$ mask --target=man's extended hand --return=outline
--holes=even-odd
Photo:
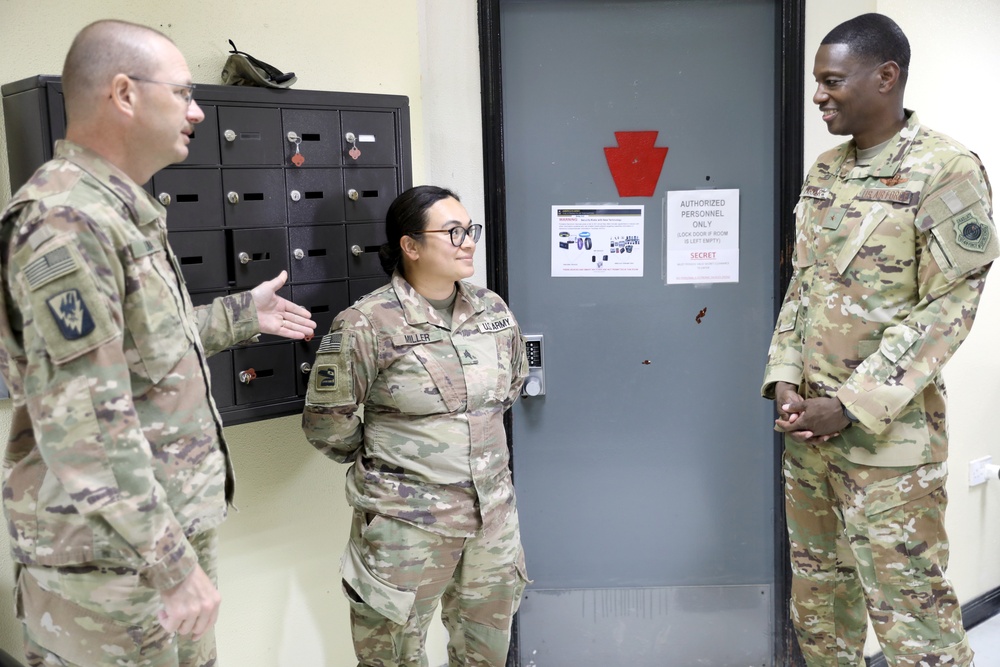
[[[843,406],[838,399],[825,397],[804,399],[798,394],[796,386],[785,382],[777,382],[775,388],[775,402],[779,416],[775,421],[777,429],[786,433],[795,440],[812,444],[822,443],[840,434],[841,431],[849,426],[850,422],[843,413]]]
[[[313,335],[316,324],[311,318],[309,311],[279,296],[276,292],[286,283],[287,273],[283,270],[276,278],[262,283],[250,291],[256,306],[260,331],[264,333],[277,335],[293,339],[302,339]]]
[[[181,635],[191,635],[193,640],[197,641],[215,625],[222,597],[211,580],[199,565],[179,584],[160,593],[165,608],[158,613],[159,622],[167,632],[176,632]]]

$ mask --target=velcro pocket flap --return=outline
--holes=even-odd
[[[893,363],[898,363],[903,356],[920,338],[920,333],[909,327],[901,325],[897,325],[888,328],[884,331],[879,346],[879,352]]]
[[[926,465],[904,475],[872,484],[865,490],[865,514],[869,517],[873,517],[924,497],[944,485],[947,479],[947,463],[939,463]]]
[[[871,234],[889,213],[881,204],[876,203],[849,235],[836,259],[835,265],[840,275],[845,272],[854,258],[863,246]]]

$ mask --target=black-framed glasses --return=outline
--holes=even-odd
[[[411,232],[410,235],[428,233],[449,233],[452,246],[459,247],[464,243],[466,236],[470,236],[475,244],[479,241],[483,228],[483,224],[472,224],[467,228],[459,226],[453,227],[449,229],[435,230],[423,230],[416,232]]]
[[[129,78],[136,81],[172,86],[176,88],[183,89],[175,91],[185,102],[189,106],[193,100],[194,93],[196,88],[196,84],[184,84],[161,81],[130,75],[125,75]]]

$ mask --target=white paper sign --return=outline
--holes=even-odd
[[[739,189],[726,190],[671,191],[667,192],[665,246],[666,284],[675,284],[739,282]]]
[[[589,276],[616,277],[627,276],[640,278],[643,274],[644,206],[640,205],[580,205],[552,206],[551,273],[552,277],[584,277]]]

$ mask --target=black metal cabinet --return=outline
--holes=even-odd
[[[291,341],[263,335],[257,343],[232,347],[208,359],[214,398],[227,425],[300,412],[309,372],[321,335],[326,333],[335,315],[361,296],[387,282],[377,259],[377,247],[384,241],[383,218],[390,202],[412,183],[408,100],[402,96],[199,85],[194,96],[206,117],[196,128],[185,161],[156,173],[146,187],[167,210],[168,235],[195,305],[202,305],[219,296],[246,290],[286,269],[290,279],[280,293],[311,310],[318,324],[316,337],[309,341]],[[19,188],[40,164],[51,157],[54,141],[65,135],[65,114],[59,77],[39,76],[1,86],[12,190]]]

